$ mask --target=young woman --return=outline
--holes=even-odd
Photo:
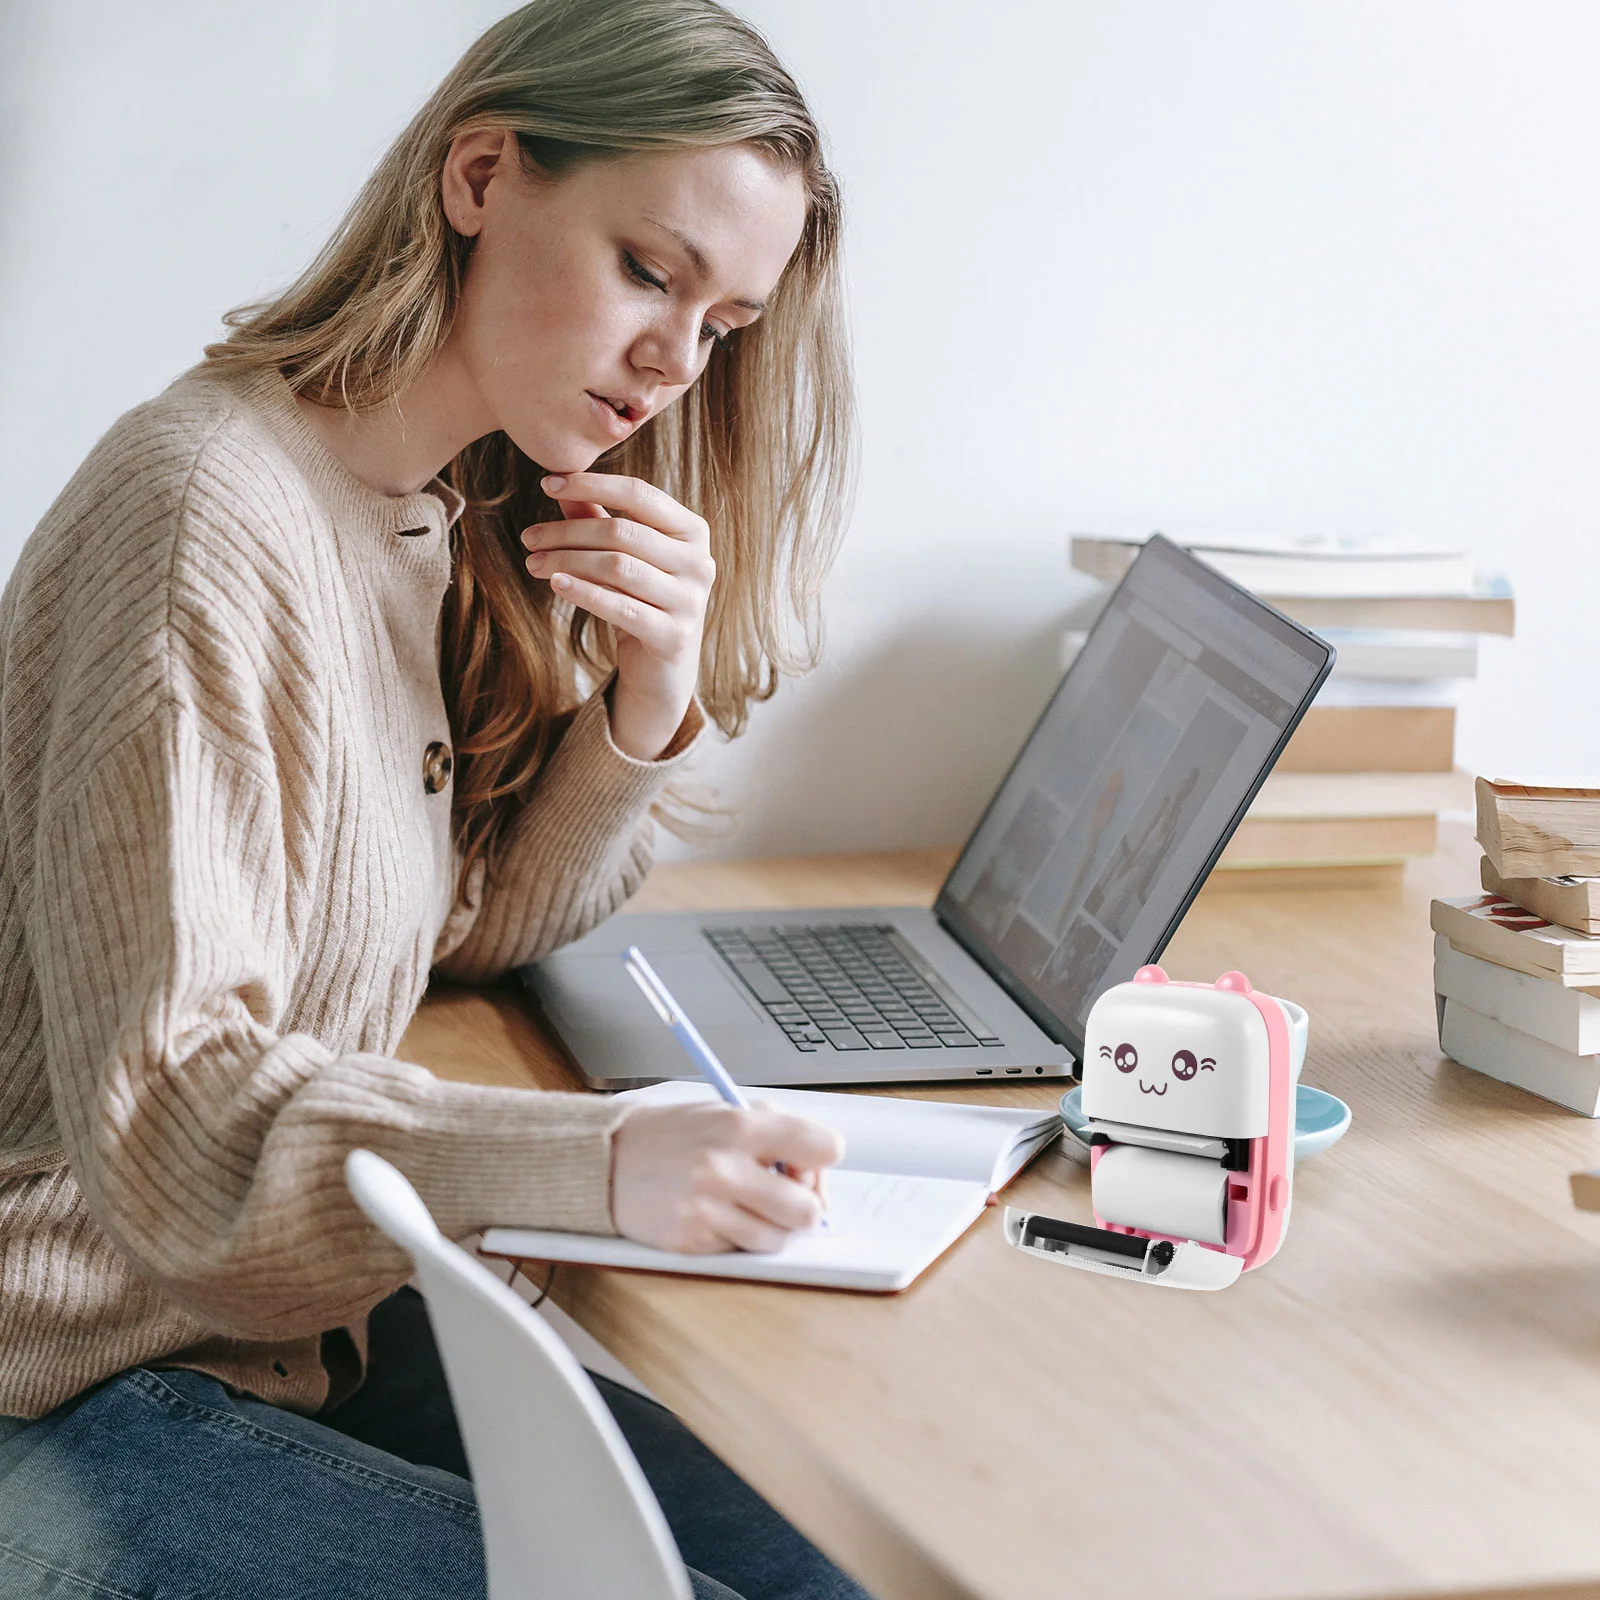
[[[838,286],[839,204],[804,100],[756,34],[709,0],[534,0],[474,44],[385,158],[323,255],[279,300],[233,314],[227,342],[103,438],[33,534],[0,605],[0,1593],[399,1599],[482,1594],[481,1545],[459,1440],[407,1266],[354,1209],[341,1180],[345,1153],[366,1145],[404,1170],[449,1234],[508,1222],[613,1232],[675,1249],[769,1248],[817,1216],[816,1194],[773,1167],[815,1174],[840,1154],[831,1132],[798,1118],[712,1107],[620,1111],[608,1100],[446,1084],[392,1056],[431,972],[486,981],[584,932],[634,891],[649,865],[651,810],[708,719],[732,736],[786,665],[785,612],[810,635],[817,586],[838,529],[853,433]],[[834,1596],[860,1593],[657,1407],[606,1388],[705,1595]]]

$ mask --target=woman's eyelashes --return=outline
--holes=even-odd
[[[626,272],[638,282],[663,293],[668,292],[668,281],[652,273],[631,251],[623,250],[623,259]]]
[[[668,282],[651,271],[631,251],[623,250],[624,271],[636,282],[664,294],[671,293]],[[720,330],[709,324],[701,327],[700,338],[702,343],[713,342],[721,351],[728,348],[733,330]]]

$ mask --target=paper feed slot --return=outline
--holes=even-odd
[[[1222,1138],[1175,1132],[1106,1120],[1092,1119],[1088,1123],[1088,1132],[1091,1140],[1098,1135],[1115,1144],[1132,1145],[1184,1154],[1223,1159],[1229,1155],[1229,1142]]]

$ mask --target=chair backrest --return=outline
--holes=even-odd
[[[346,1182],[364,1213],[412,1258],[425,1297],[474,1481],[483,1526],[490,1600],[690,1600],[688,1577],[658,1503],[623,1436],[587,1374],[545,1320],[479,1262],[441,1235],[422,1200],[399,1171],[369,1150],[354,1150],[346,1160]]]

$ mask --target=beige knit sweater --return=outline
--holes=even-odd
[[[115,424],[31,536],[0,603],[0,1414],[33,1416],[125,1366],[159,1362],[200,1368],[270,1401],[310,1412],[354,1383],[367,1309],[409,1275],[403,1259],[353,1208],[341,1176],[348,1149],[369,1146],[404,1170],[449,1235],[507,1222],[609,1232],[610,1101],[445,1083],[392,1055],[434,969],[482,981],[584,932],[634,891],[649,867],[649,806],[702,727],[695,709],[662,762],[638,763],[616,749],[601,696],[582,706],[537,783],[496,886],[456,906],[450,788],[424,783],[427,747],[450,738],[438,672],[437,633],[458,499],[445,485],[393,499],[364,488],[316,439],[279,376],[227,380],[198,368]]]

